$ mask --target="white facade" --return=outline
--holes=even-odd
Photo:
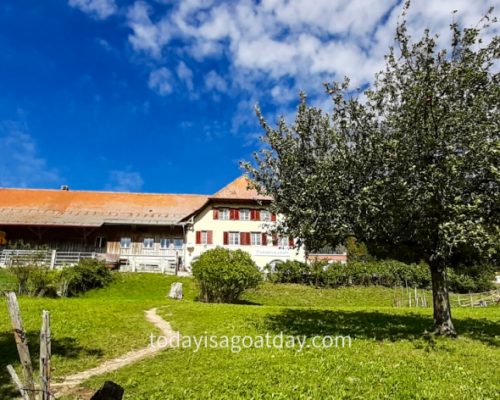
[[[189,267],[193,261],[205,251],[219,246],[233,250],[240,249],[249,253],[259,268],[263,268],[266,264],[291,260],[305,261],[304,249],[298,250],[292,247],[289,238],[277,238],[273,242],[273,237],[267,233],[275,222],[269,221],[247,219],[247,210],[267,210],[263,206],[248,204],[219,204],[215,203],[209,205],[194,216],[192,223],[186,230],[186,240],[185,263]],[[239,210],[239,219],[224,219],[225,210]],[[241,232],[250,237],[250,244],[243,244],[236,237],[241,238]],[[219,218],[214,217],[214,208],[218,210]],[[224,240],[224,232],[228,237],[225,244]],[[197,241],[197,231],[199,236]]]

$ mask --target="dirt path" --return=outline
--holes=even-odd
[[[56,389],[55,397],[58,398],[64,395],[70,394],[72,390],[86,380],[92,377],[114,371],[125,366],[136,362],[157,353],[167,347],[151,346],[149,345],[142,349],[131,351],[117,358],[106,361],[96,367],[71,375],[66,376],[62,382],[50,384],[52,388]],[[157,314],[157,309],[153,308],[145,311],[145,318],[159,329],[162,335],[169,341],[179,334],[171,328],[170,324]]]

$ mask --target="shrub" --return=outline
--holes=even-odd
[[[274,268],[269,270],[273,271],[270,273],[269,278],[272,282],[281,283],[294,283],[303,284],[308,283],[308,275],[309,269],[307,264],[297,261],[287,261],[282,263],[276,264]]]
[[[48,267],[36,267],[31,269],[27,283],[26,290],[26,294],[33,296],[48,296],[55,297],[57,294],[57,287],[59,275],[59,271],[49,269]]]
[[[48,268],[45,263],[45,252],[41,250],[28,255],[21,255],[12,257],[11,263],[8,269],[15,279],[18,293],[32,296],[55,295],[56,290],[57,278],[58,273]],[[17,246],[23,246],[23,242],[19,242]]]
[[[262,280],[262,275],[258,268],[249,254],[241,250],[237,250],[233,251],[221,248],[217,248],[204,252],[192,265],[192,273],[200,288],[200,292],[199,299],[206,302],[213,302],[217,303],[228,302],[236,302],[242,293],[247,289],[257,287]]]
[[[9,267],[9,270],[15,278],[18,293],[30,296],[55,296],[59,274],[58,271],[50,270],[49,268],[42,265],[32,264],[21,264],[19,263]]]
[[[95,259],[82,259],[79,263],[72,267],[67,267],[60,271],[60,280],[59,291],[62,296],[71,296],[88,291],[89,289],[102,288],[108,285],[113,279],[113,275],[103,262]]]
[[[490,265],[475,265],[477,266],[459,267],[456,269],[448,269],[447,273],[448,285],[449,290],[457,293],[482,292],[490,290],[494,288],[495,271],[495,267]]]
[[[332,287],[361,285],[365,286],[378,285],[389,287],[402,286],[414,287],[425,289],[431,289],[431,276],[429,267],[424,261],[417,264],[408,264],[393,260],[362,262],[357,261],[346,264],[335,263],[327,265],[323,262],[318,262],[307,264],[296,261],[290,261],[277,265],[274,270],[269,276],[270,281],[277,283],[288,283],[309,284],[318,287]],[[494,273],[495,267],[482,265],[473,267],[463,267],[456,270],[448,268],[448,287],[450,291],[458,293],[481,292],[489,290],[493,288]]]
[[[295,261],[290,261],[277,265],[274,272],[270,274],[269,280],[278,283],[291,283],[308,284],[320,287],[331,287],[361,285],[380,285],[390,287],[407,285],[413,287],[426,288],[430,287],[431,278],[428,265],[424,263],[416,264],[408,264],[391,260],[384,261],[352,262],[345,264],[336,263],[328,264],[323,261],[307,264]]]

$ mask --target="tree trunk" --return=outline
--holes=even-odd
[[[432,282],[433,300],[434,322],[434,330],[437,335],[456,337],[457,335],[451,319],[451,310],[450,306],[446,280],[446,272],[445,267],[441,264],[437,264],[431,263],[430,265]]]

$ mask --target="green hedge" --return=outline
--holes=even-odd
[[[377,285],[389,287],[406,286],[427,289],[431,289],[431,278],[429,266],[423,262],[416,264],[409,264],[392,260],[384,260],[382,261],[352,262],[345,264],[336,263],[329,265],[325,262],[319,262],[308,264],[295,261],[289,261],[276,265],[273,269],[269,268],[268,280],[277,283],[292,283],[312,285],[318,287],[328,287],[333,288],[343,286],[353,286],[360,285],[364,286]],[[460,293],[487,291],[493,287],[493,271],[491,267],[482,266],[475,269],[469,269],[465,272],[457,272],[448,268],[448,286],[450,291]]]

